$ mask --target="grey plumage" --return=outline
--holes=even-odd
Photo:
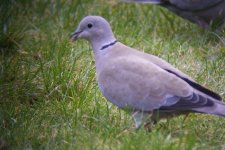
[[[215,27],[220,27],[224,24],[225,18],[225,0],[124,0],[122,1],[131,2],[144,3],[157,4],[169,9],[170,10],[176,14],[194,23],[196,23],[200,26],[204,28]]]
[[[74,40],[81,38],[88,40],[91,44],[94,52],[98,85],[103,95],[111,102],[120,108],[129,110],[134,115],[132,115],[138,128],[142,122],[146,117],[154,122],[161,118],[194,112],[211,114],[225,117],[225,104],[220,96],[216,93],[200,85],[188,76],[177,69],[165,61],[154,55],[144,53],[116,41],[110,26],[108,22],[103,18],[99,16],[86,16],[80,23],[76,31],[71,34],[71,39]],[[148,117],[150,113],[152,117]]]

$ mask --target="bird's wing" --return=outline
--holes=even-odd
[[[206,95],[201,95],[203,94],[195,91],[194,91],[192,95],[188,97],[182,98],[180,98],[177,102],[172,104],[170,103],[162,105],[159,109],[156,109],[160,112],[167,112],[169,115],[169,112],[177,111],[181,111],[183,112],[188,111],[192,111],[202,113],[214,114],[215,115],[224,116],[225,118],[225,103],[221,101],[216,101]]]
[[[199,92],[204,95],[208,96],[214,99],[214,100],[218,100],[221,101],[222,99],[218,94],[202,86],[196,82],[190,77],[184,73],[177,69],[173,66],[167,62],[160,58],[156,56],[149,54],[143,53],[138,51],[136,55],[138,55],[143,58],[153,63],[162,69],[176,76],[181,79],[187,83],[199,93]],[[135,49],[132,51],[136,51]]]
[[[124,0],[122,1],[129,2],[144,3],[155,4],[159,4],[164,6],[171,5],[174,7],[175,7],[180,10],[189,11],[198,11],[208,9],[215,6],[224,1],[225,0]]]
[[[129,2],[142,3],[156,4],[162,4],[163,2],[162,1],[164,0],[120,0],[123,2]]]
[[[178,8],[182,10],[191,11],[198,11],[208,9],[215,6],[224,1],[225,0],[164,0],[165,5],[166,4],[170,4],[173,5]]]
[[[179,99],[176,103],[172,104],[165,104],[160,107],[161,110],[192,110],[196,108],[203,107],[208,107],[213,106],[213,101],[206,97],[202,95],[196,94],[198,93],[193,92],[192,95],[191,95],[187,97],[179,98]]]

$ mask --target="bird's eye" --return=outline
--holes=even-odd
[[[93,25],[92,24],[88,24],[87,26],[88,28],[92,28]]]

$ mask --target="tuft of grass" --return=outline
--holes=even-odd
[[[138,4],[118,3],[114,1],[95,0],[91,1],[87,0],[64,0],[60,1],[42,0],[31,1],[25,0],[18,1],[8,0],[2,0],[0,7],[0,114],[0,149],[164,149],[168,150],[183,149],[225,149],[225,119],[214,116],[206,115],[192,114],[185,121],[183,116],[167,120],[163,120],[153,126],[151,132],[141,129],[137,130],[131,129],[133,122],[128,114],[106,101],[98,89],[95,77],[95,66],[91,48],[86,41],[78,41],[73,44],[69,41],[69,35],[76,27],[81,19],[87,15],[101,15],[109,21],[118,40],[130,46],[158,56],[166,60],[190,76],[203,85],[217,92],[224,98],[225,72],[225,49],[224,45],[225,37],[224,30],[220,32],[204,31],[197,26],[186,21],[176,16],[167,10],[157,6]]]

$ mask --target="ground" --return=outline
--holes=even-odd
[[[33,1],[25,0],[18,1],[8,0],[2,0],[0,7],[0,114],[0,149],[103,149],[151,149],[170,150],[183,149],[187,150],[192,149],[204,150],[209,149],[225,149],[225,118],[209,115],[191,114],[185,120],[183,116],[167,120],[163,120],[152,126],[151,131],[146,131],[143,127],[138,130],[132,129],[133,121],[127,113],[108,102],[101,94],[96,83],[95,74],[95,68],[92,50],[87,42],[80,40],[74,43],[69,40],[69,36],[76,28],[80,20],[87,15],[101,15],[109,21],[118,40],[127,45],[161,57],[193,78],[199,83],[225,97],[225,31],[205,31],[196,25],[178,17],[164,8],[157,6],[138,4],[118,3],[114,0],[107,1],[103,0],[64,0],[60,1],[54,0],[37,0]]]

